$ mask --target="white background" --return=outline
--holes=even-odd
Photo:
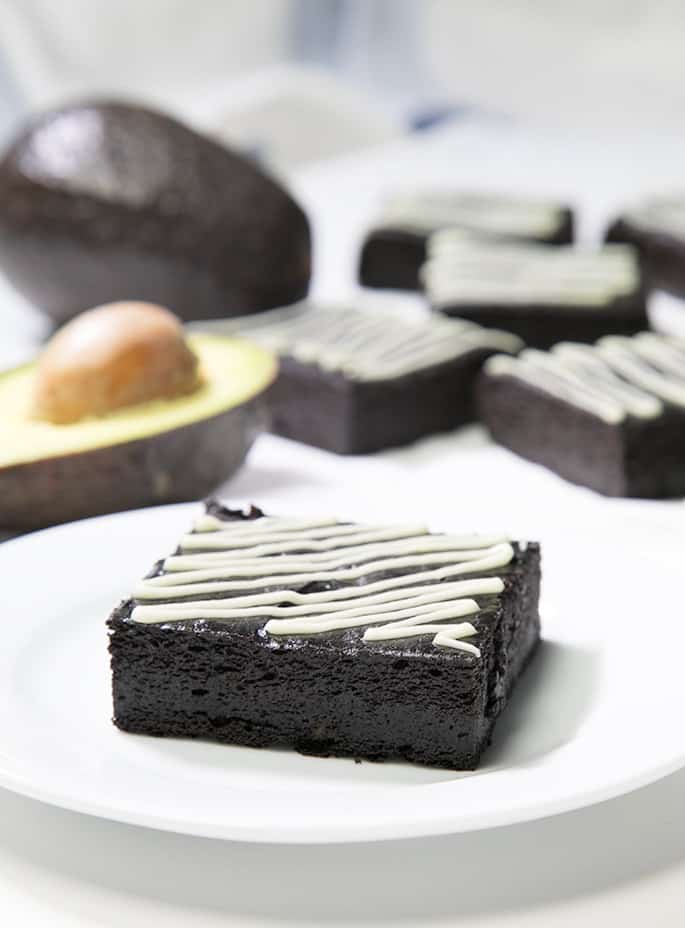
[[[244,846],[163,834],[78,816],[0,792],[0,913],[6,923],[21,926],[124,925],[345,925],[360,924],[518,926],[623,925],[681,925],[685,897],[685,774],[677,774],[650,788],[594,808],[527,825],[449,838],[364,846],[301,848]],[[380,190],[389,184],[427,179],[568,196],[583,210],[582,237],[592,238],[615,205],[647,190],[680,185],[683,139],[676,135],[558,133],[471,125],[437,134],[428,141],[404,142],[304,172],[295,178],[297,188],[317,219],[317,292],[338,297],[350,292],[356,243]],[[15,336],[2,345],[7,356],[28,352],[36,330],[34,318],[7,295],[1,309]],[[436,460],[431,442],[408,457],[417,481],[426,473],[450,490],[449,455]],[[247,467],[238,479],[242,493],[257,493],[261,471]],[[364,463],[339,461],[340,479],[358,479]],[[664,304],[659,317],[681,326],[683,309]],[[671,527],[684,519],[683,505],[674,502],[665,519]],[[468,488],[469,493],[488,492],[485,486]]]

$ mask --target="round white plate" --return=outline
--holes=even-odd
[[[89,520],[30,535],[0,546],[2,641],[0,649],[0,785],[50,803],[117,820],[198,835],[268,842],[325,842],[417,836],[493,827],[577,808],[643,785],[685,764],[685,732],[681,718],[685,623],[682,619],[682,549],[676,544],[683,509],[604,501],[540,474],[530,486],[525,508],[507,486],[491,486],[492,505],[480,504],[484,524],[478,525],[472,496],[424,481],[422,492],[411,485],[409,459],[386,460],[381,471],[365,470],[365,492],[337,487],[322,464],[330,458],[310,458],[323,476],[317,489],[305,474],[301,488],[270,489],[264,474],[269,453],[289,447],[269,439],[239,488],[263,486],[255,501],[267,500],[271,512],[304,509],[358,518],[406,518],[430,508],[435,527],[489,530],[499,514],[542,541],[544,555],[543,644],[497,728],[494,742],[478,772],[463,774],[399,764],[375,764],[123,734],[112,727],[105,619],[113,606],[158,557],[171,549],[193,515],[193,506],[170,506]],[[478,446],[462,448],[462,467],[486,480],[489,467],[516,476],[516,466],[498,450]],[[557,496],[567,501],[565,515],[552,507]],[[356,475],[360,460],[350,463],[347,474]]]

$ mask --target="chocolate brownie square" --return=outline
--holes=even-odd
[[[637,248],[648,287],[662,289],[678,296],[685,296],[685,196],[655,198],[615,219],[606,231],[606,241],[627,243]]]
[[[431,534],[421,525],[358,525],[329,518],[273,518],[253,507],[239,512],[212,502],[172,555],[160,562],[108,619],[115,724],[123,731],[150,735],[198,738],[251,747],[289,747],[306,754],[386,760],[398,759],[453,769],[475,769],[501,714],[539,639],[538,595],[540,570],[538,545],[511,542],[504,537]]]
[[[426,313],[416,317],[345,307],[301,305],[223,324],[221,330],[252,340],[279,354],[281,371],[268,396],[274,433],[342,454],[367,453],[408,443],[426,435],[454,428],[474,419],[474,382],[486,358],[499,351],[515,352],[523,346],[518,337],[457,320],[450,320]]]
[[[532,347],[547,348],[562,340],[592,342],[606,334],[633,334],[648,327],[646,298],[636,250],[626,245],[608,245],[595,251],[567,246],[552,248],[538,245],[495,243],[453,231],[443,231],[431,237],[428,247],[429,259],[422,269],[421,276],[428,301],[434,309],[448,315],[513,332]]]
[[[455,229],[499,240],[518,240],[538,242],[553,245],[570,243],[573,239],[573,214],[569,207],[560,203],[504,194],[438,190],[401,193],[390,197],[362,244],[359,268],[359,280],[364,286],[415,290],[420,288],[419,272],[426,259],[427,242],[430,235],[442,229]]]
[[[562,343],[549,352],[526,350],[516,359],[500,356],[487,362],[478,387],[480,416],[495,440],[524,457],[544,465],[566,479],[609,496],[656,498],[685,496],[685,341],[651,333],[642,333],[631,338],[616,336],[604,337],[594,346]]]

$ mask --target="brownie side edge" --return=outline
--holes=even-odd
[[[354,414],[353,384],[341,372],[326,372],[317,365],[300,362],[292,358],[282,357],[280,363],[279,375],[267,394],[271,413],[271,428],[276,434],[340,454],[354,452],[351,439],[351,425]]]
[[[449,361],[409,373],[401,377],[384,380],[355,382],[353,386],[354,402],[354,419],[351,425],[352,449],[354,453],[367,453],[408,444],[426,436],[451,430],[473,421],[476,415],[475,392],[476,381],[486,359],[495,353],[494,349],[477,348]]]
[[[337,641],[306,639],[270,639],[256,626],[198,623],[179,626],[137,625],[130,620],[130,601],[116,608],[108,622],[113,683],[114,723],[123,731],[159,736],[199,738],[252,747],[290,747],[304,753],[383,760],[396,758],[451,769],[473,769],[489,741],[494,723],[538,641],[537,585],[539,581],[539,552],[536,544],[517,550],[503,596],[475,618],[483,658],[432,646],[429,640],[352,645],[347,634]]]
[[[660,288],[681,297],[685,296],[685,241],[665,232],[640,227],[619,216],[607,229],[605,236],[607,242],[631,244],[637,249],[646,282],[648,288]]]
[[[622,426],[607,423],[582,409],[567,403],[513,377],[484,373],[477,384],[477,399],[480,418],[497,442],[529,460],[544,466],[573,483],[586,486],[606,496],[626,496],[627,480],[625,465],[625,432]]]
[[[358,279],[361,284],[365,287],[416,290],[420,288],[419,271],[426,259],[427,234],[388,228],[379,228],[370,231],[362,244],[359,261]]]
[[[115,613],[109,621],[115,725],[124,731],[159,736],[199,738],[243,746],[293,748],[301,753],[382,760],[396,758],[442,767],[471,770],[476,764],[490,728],[485,719],[487,681],[480,660],[455,660],[452,654],[427,655],[361,648],[356,653],[292,641],[274,642],[234,626],[198,628],[136,625]]]
[[[288,358],[282,360],[279,376],[269,392],[273,431],[280,435],[340,454],[365,454],[408,444],[428,435],[451,430],[475,419],[475,382],[485,360],[494,353],[495,349],[476,348],[463,355],[395,378],[362,381],[349,379],[337,371],[327,371],[315,365]]]
[[[562,340],[592,344],[605,335],[632,335],[649,327],[644,289],[640,287],[628,295],[622,296],[601,307],[545,305],[512,305],[457,303],[433,308],[437,311],[449,317],[463,318],[483,326],[508,331],[520,337],[527,345],[541,349],[548,349]]]

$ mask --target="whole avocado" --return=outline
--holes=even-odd
[[[59,324],[93,305],[132,299],[164,304],[185,320],[219,318],[255,312],[297,301],[307,294],[310,279],[311,249],[309,224],[305,213],[282,187],[245,158],[159,112],[117,102],[94,102],[71,105],[44,113],[17,137],[0,162],[0,268],[19,292]]]

